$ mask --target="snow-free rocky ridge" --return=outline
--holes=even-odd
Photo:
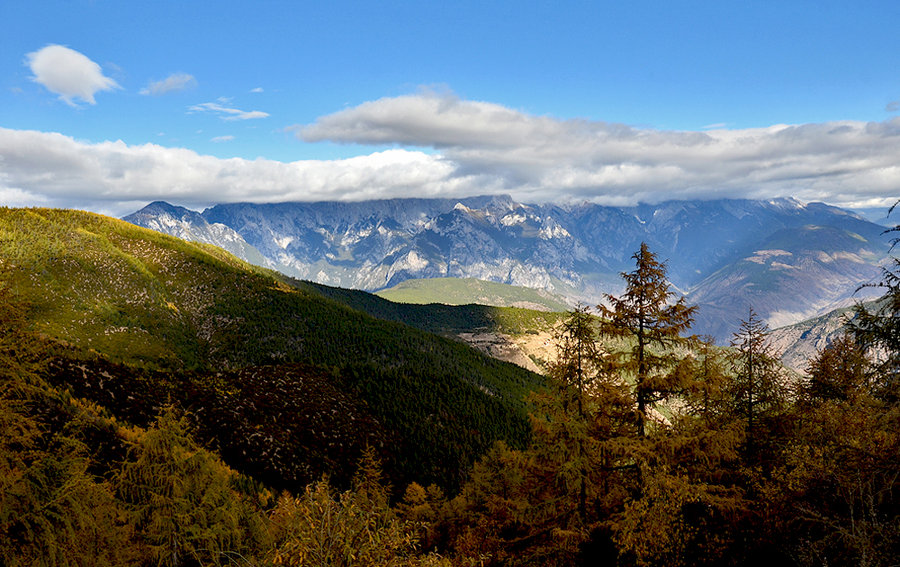
[[[341,287],[377,291],[413,278],[474,278],[545,290],[592,305],[621,288],[620,273],[634,268],[631,256],[644,241],[667,265],[669,278],[675,289],[701,307],[693,332],[714,336],[725,343],[751,306],[773,326],[794,323],[853,302],[859,285],[876,279],[889,247],[882,227],[846,210],[820,203],[805,204],[794,199],[754,200],[675,201],[615,208],[588,203],[570,205],[518,203],[506,195],[458,199],[397,199],[369,201],[262,204],[240,203],[215,205],[199,213],[157,201],[124,220],[187,239],[218,245],[252,263],[276,269],[293,277]]]

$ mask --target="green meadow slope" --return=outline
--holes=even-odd
[[[367,292],[333,287],[306,281],[290,280],[293,285],[325,296],[381,319],[399,322],[430,332],[446,336],[457,336],[462,333],[493,332],[520,335],[543,331],[551,331],[565,316],[566,312],[544,311],[515,307],[501,307],[477,304],[452,305],[438,303],[420,304],[395,302]]]
[[[0,209],[0,282],[27,306],[31,328],[56,345],[59,361],[51,372],[53,380],[107,403],[114,414],[150,417],[167,398],[194,411],[199,430],[216,446],[231,447],[233,465],[284,483],[300,482],[356,458],[360,446],[378,438],[395,477],[453,485],[461,471],[497,439],[523,444],[528,432],[523,396],[543,383],[539,376],[485,356],[462,344],[397,322],[402,316],[377,318],[343,302],[337,290],[325,295],[318,286],[293,284],[275,273],[253,267],[212,246],[190,243],[110,218],[78,211],[38,209]],[[259,455],[275,452],[283,461],[285,453],[309,461],[296,439],[264,435],[257,443],[282,443],[278,447],[246,446],[248,430],[279,431],[276,417],[304,412],[303,403],[314,408],[322,423],[294,424],[297,428],[339,429],[346,438],[320,440],[315,459],[290,476]],[[336,424],[341,407],[356,408],[348,413],[360,416],[359,437],[355,438],[353,424]],[[329,382],[339,394],[311,384]],[[326,418],[332,401],[334,419]],[[245,424],[229,430],[227,423]]]
[[[567,311],[572,308],[563,297],[552,294],[547,291],[470,278],[429,278],[406,280],[393,287],[376,292],[376,295],[395,302],[419,304],[429,304],[433,303],[452,305],[478,304],[502,307],[517,307],[547,311]]]

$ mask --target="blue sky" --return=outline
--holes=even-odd
[[[614,204],[682,198],[793,196],[855,207],[883,207],[900,194],[900,4],[893,2],[222,2],[4,1],[0,11],[0,204],[70,206],[121,215],[157,198],[199,208],[217,201],[271,201],[508,193],[524,201],[587,200]]]

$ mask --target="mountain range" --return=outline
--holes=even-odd
[[[411,279],[472,278],[546,290],[575,302],[597,303],[621,289],[620,273],[634,268],[631,256],[644,241],[667,264],[668,278],[675,288],[700,308],[693,331],[726,342],[751,307],[772,326],[788,325],[867,298],[856,293],[860,284],[876,279],[889,248],[883,227],[843,209],[820,203],[803,203],[794,199],[754,200],[675,201],[616,208],[592,204],[523,204],[503,195],[455,199],[399,199],[370,201],[263,204],[218,204],[200,213],[159,201],[123,218],[129,222],[190,240],[215,244],[251,263],[278,270],[290,276],[333,286],[378,291]]]

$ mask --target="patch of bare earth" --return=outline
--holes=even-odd
[[[463,342],[492,357],[516,364],[531,371],[542,374],[546,372],[546,366],[556,358],[556,350],[552,333],[544,331],[517,336],[513,336],[501,333],[489,332],[460,333],[458,336]]]

